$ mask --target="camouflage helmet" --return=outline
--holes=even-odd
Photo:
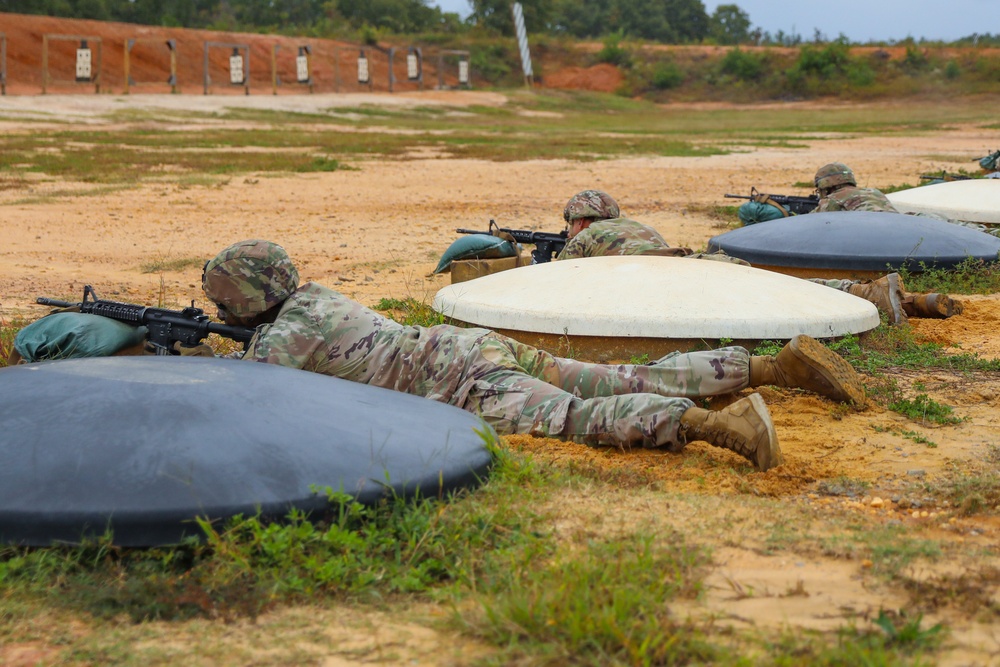
[[[823,166],[816,172],[814,180],[816,188],[820,190],[828,190],[840,185],[856,185],[856,180],[852,170],[845,164],[839,162],[835,162]]]
[[[275,243],[261,240],[248,240],[233,244],[222,251],[205,265],[203,275],[203,290],[209,299],[237,317],[251,317],[264,312],[287,299],[298,286],[298,273],[284,249]]]
[[[573,196],[565,206],[563,214],[564,219],[568,224],[581,219],[611,219],[620,217],[620,210],[616,201],[608,194],[599,190],[586,190]]]

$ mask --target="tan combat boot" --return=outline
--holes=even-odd
[[[753,394],[717,411],[712,411],[694,407],[688,409],[681,417],[681,434],[688,441],[699,440],[737,453],[752,462],[758,470],[765,471],[782,463],[782,458],[773,424],[763,399],[757,394]]]
[[[891,324],[901,324],[907,322],[907,314],[903,306],[905,294],[901,278],[897,273],[893,273],[877,280],[854,284],[848,287],[849,293],[869,301],[875,305],[880,313],[885,315]]]
[[[963,309],[962,303],[944,294],[933,293],[929,294],[907,294],[902,303],[903,309],[909,317],[920,317],[944,319],[962,313]]]
[[[782,387],[805,389],[840,402],[845,402],[860,407],[865,404],[864,389],[856,372],[848,362],[831,350],[809,336],[799,335],[794,338],[775,356],[754,356],[750,358],[750,387],[772,385]]]

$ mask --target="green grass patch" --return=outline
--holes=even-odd
[[[910,430],[892,427],[893,428],[886,428],[874,425],[873,430],[880,433],[893,433],[917,443],[926,445],[929,448],[937,448],[938,444],[926,437],[914,431]]]
[[[996,512],[1000,505],[1000,475],[993,466],[987,466],[978,472],[971,472],[965,471],[950,476],[948,480],[939,490],[957,510],[961,515],[968,516],[985,512]]]
[[[309,520],[294,510],[282,523],[267,523],[256,517],[237,517],[220,526],[199,522],[207,538],[170,548],[130,549],[113,547],[107,537],[79,547],[35,549],[0,546],[0,583],[12,599],[36,599],[105,619],[124,614],[134,621],[200,617],[252,617],[277,602],[308,601],[315,595],[374,600],[394,593],[424,594],[447,582],[471,585],[492,555],[514,551],[537,554],[540,537],[529,498],[542,498],[544,476],[528,460],[512,457],[495,447],[496,461],[491,480],[476,494],[461,493],[443,501],[428,499],[408,501],[393,497],[373,507],[360,506],[345,495],[327,490],[328,511]],[[0,638],[13,629],[8,622],[1,622]]]
[[[447,323],[447,319],[444,315],[433,310],[429,304],[408,297],[404,299],[384,298],[372,307],[401,324],[409,326],[420,326],[429,327]]]
[[[873,564],[873,572],[890,578],[896,576],[902,568],[919,559],[935,560],[942,555],[941,546],[937,541],[913,538],[906,527],[897,525],[881,525],[853,524],[847,530],[820,539],[824,555],[842,558],[869,558]]]
[[[910,272],[903,268],[899,273],[905,284],[907,291],[923,293],[966,294],[992,294],[1000,292],[1000,263],[986,261],[970,257],[952,269],[927,268],[923,264],[920,272]]]
[[[884,321],[880,326],[865,335],[863,345],[857,336],[850,335],[828,343],[831,348],[841,354],[860,371],[875,375],[879,375],[893,368],[904,368],[927,369],[936,368],[962,372],[987,371],[1000,371],[1000,360],[985,359],[974,353],[948,354],[940,344],[918,341],[912,328],[907,326],[891,326]]]
[[[40,173],[75,181],[127,185],[150,180],[176,181],[187,176],[317,172],[344,169],[347,162],[372,157],[406,159],[411,152],[439,151],[452,156],[491,160],[540,159],[590,160],[635,155],[702,156],[726,154],[738,146],[780,146],[820,139],[830,133],[910,133],[953,122],[972,122],[990,117],[983,105],[974,101],[960,105],[912,104],[887,114],[859,108],[772,110],[755,108],[679,110],[607,94],[566,91],[539,91],[529,94],[514,90],[506,106],[453,109],[442,107],[383,109],[372,107],[335,108],[325,112],[302,114],[279,111],[230,109],[218,114],[119,110],[108,116],[116,125],[77,130],[43,128],[0,137],[0,177],[20,188],[25,173]],[[200,118],[215,123],[227,118],[259,126],[232,130],[222,125],[192,130],[182,126]],[[166,130],[145,128],[151,121],[183,124]],[[309,131],[289,131],[289,125],[309,126]],[[144,127],[121,127],[131,122]]]
[[[330,172],[339,170],[344,168],[339,161],[323,156],[318,156],[313,158],[312,162],[307,164],[298,166],[295,171],[302,172]]]
[[[173,272],[179,272],[194,267],[201,268],[205,261],[203,258],[159,258],[154,260],[140,264],[140,272],[146,274],[152,273]]]
[[[926,424],[931,423],[939,425],[952,425],[960,423],[964,420],[953,415],[953,408],[929,398],[927,394],[921,393],[912,399],[903,398],[889,404],[888,408],[905,416],[912,420]]]
[[[530,563],[514,561],[482,581],[477,610],[456,615],[455,622],[466,631],[504,649],[496,661],[501,664],[519,664],[536,656],[551,664],[604,665],[667,665],[711,662],[725,656],[727,652],[709,643],[702,631],[672,619],[668,603],[675,598],[696,596],[700,588],[700,571],[708,563],[704,552],[684,546],[682,539],[670,538],[670,546],[656,546],[650,537],[635,536],[617,541],[592,543],[584,550],[556,554],[550,563],[538,568]]]
[[[818,633],[785,633],[778,642],[768,646],[768,654],[775,657],[768,663],[777,667],[794,667],[807,664],[811,667],[892,666],[934,664],[920,659],[924,654],[932,652],[941,646],[948,633],[941,623],[926,628],[921,614],[912,616],[903,611],[880,610],[870,627],[860,627],[855,622],[837,631],[834,641]]]
[[[11,201],[7,205],[34,205],[51,203],[66,198],[101,196],[129,189],[133,184],[121,184],[117,185],[102,185],[84,188],[58,188],[42,194],[23,197]]]
[[[18,332],[31,321],[22,316],[16,316],[5,319],[0,312],[0,367],[7,367],[7,361],[10,354],[14,348],[14,340]]]
[[[754,356],[776,356],[783,348],[785,343],[769,340],[763,340],[750,352]]]
[[[820,481],[817,485],[817,492],[823,495],[848,497],[855,498],[865,495],[870,488],[870,482],[844,476],[840,476],[835,478]]]

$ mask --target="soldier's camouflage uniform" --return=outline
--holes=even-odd
[[[748,262],[729,256],[722,252],[712,253],[693,253],[687,248],[671,248],[659,232],[648,226],[627,218],[615,218],[594,222],[570,239],[556,259],[561,260],[590,257],[621,255],[646,255],[684,257],[692,259],[705,259],[750,266]]]
[[[317,283],[306,283],[286,299],[273,323],[260,326],[243,359],[298,368],[430,398],[460,407],[481,416],[501,434],[523,433],[564,438],[591,445],[682,447],[684,443],[679,428],[681,415],[694,404],[692,398],[735,392],[749,385],[749,353],[738,346],[708,352],[674,353],[646,366],[591,364],[560,358],[484,329],[442,325],[427,327],[401,325]]]
[[[838,211],[868,211],[897,213],[899,212],[885,196],[879,190],[863,188],[847,185],[820,199],[819,205],[810,213]],[[917,213],[916,215],[940,220],[1000,237],[1000,229],[991,229],[984,225],[973,222],[951,219],[944,216],[931,213]]]
[[[842,211],[864,211],[887,212],[898,212],[887,198],[879,190],[846,185],[821,198],[818,205],[811,213]]]
[[[845,279],[830,279],[812,278],[807,281],[822,285],[845,292],[849,292],[849,288],[853,285],[859,283],[860,281]]]
[[[588,257],[616,255],[650,255],[683,256],[691,253],[679,248],[671,248],[664,238],[653,228],[628,218],[614,218],[593,222],[567,242],[557,259],[561,260]]]

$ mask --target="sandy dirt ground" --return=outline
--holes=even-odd
[[[77,196],[65,192],[93,190],[85,184],[39,181],[0,191],[0,315],[6,318],[41,316],[34,297],[78,298],[87,283],[105,298],[154,304],[202,304],[200,264],[230,242],[261,237],[283,243],[304,276],[335,288],[369,306],[384,297],[430,299],[450,278],[429,275],[458,227],[484,228],[492,217],[502,225],[557,231],[566,198],[591,186],[612,192],[627,214],[654,226],[674,245],[701,248],[725,227],[707,211],[727,192],[746,192],[752,184],[764,191],[791,192],[791,184],[808,180],[818,165],[838,159],[852,165],[864,184],[910,183],[923,171],[968,167],[968,159],[1000,144],[1000,129],[958,126],[911,136],[823,136],[800,148],[757,148],[724,156],[681,158],[651,157],[578,162],[560,160],[492,162],[427,155],[404,161],[363,160],[351,170],[288,176],[235,176],[210,187],[152,183],[133,189]],[[919,390],[952,407],[963,422],[955,426],[922,425],[875,406],[861,412],[840,411],[832,402],[799,391],[764,389],[787,462],[768,473],[748,473],[736,456],[696,443],[683,454],[593,449],[546,439],[512,438],[510,444],[548,462],[607,474],[639,475],[654,489],[691,493],[663,521],[706,527],[703,535],[739,519],[748,528],[764,520],[768,499],[784,501],[811,521],[830,513],[851,514],[913,529],[915,534],[966,546],[965,555],[947,567],[983,568],[983,554],[1000,548],[1000,522],[987,513],[968,518],[913,491],[915,481],[931,482],[957,469],[981,465],[1000,442],[1000,375],[902,372],[895,378],[910,397]],[[709,592],[682,613],[723,618],[739,626],[836,628],[853,615],[904,605],[900,589],[882,585],[857,558],[818,553],[796,560],[762,555],[758,544],[741,541],[739,530],[725,540],[704,539],[716,548]],[[102,110],[172,104],[197,109],[223,103],[218,98],[149,96],[57,96],[0,98],[0,132],[25,131],[47,115],[82,124],[99,123]],[[990,358],[1000,357],[1000,295],[968,297],[964,314],[946,321],[913,320],[918,336]],[[954,647],[945,664],[998,664],[1000,632],[988,621],[944,607],[928,617],[950,622]],[[427,664],[452,664],[461,659],[433,647],[459,640],[420,629],[410,645],[396,635],[394,651]],[[318,95],[306,97],[228,98],[225,105],[286,105],[301,109],[354,105],[376,99],[361,95]],[[504,104],[500,93],[437,92],[376,97],[391,104]],[[576,530],[601,530],[601,512],[587,512],[615,492],[604,490],[566,503],[558,512]],[[623,512],[647,515],[652,501],[645,492],[622,493],[614,501]],[[863,496],[824,494],[821,490],[846,477],[870,484]],[[742,518],[719,514],[734,511],[718,499],[741,494],[760,502]],[[378,653],[374,648],[329,657],[323,664],[349,666]],[[143,273],[143,264],[190,260],[186,269]],[[901,436],[901,431],[917,432],[937,444],[934,448]],[[943,576],[944,564],[923,569],[913,577]],[[284,623],[285,611],[261,623]],[[801,581],[809,595],[792,595]],[[15,654],[0,648],[0,663]]]

